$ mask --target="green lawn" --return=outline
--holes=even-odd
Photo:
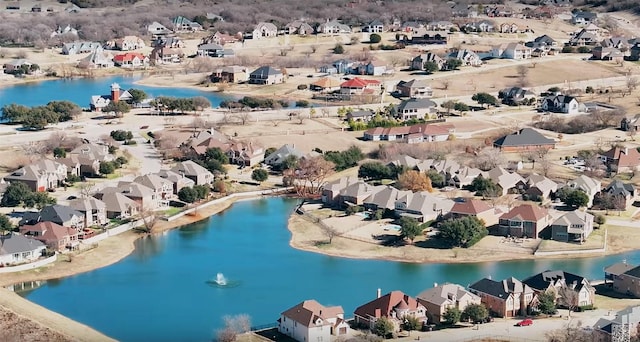
[[[187,207],[180,208],[178,207],[172,207],[164,211],[164,214],[168,216],[172,216],[180,212]]]

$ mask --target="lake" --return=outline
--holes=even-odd
[[[547,269],[561,269],[593,279],[602,279],[604,266],[626,259],[630,263],[640,263],[640,251],[611,256],[594,258],[495,262],[468,264],[418,264],[373,260],[361,260],[332,257],[293,249],[289,246],[290,234],[285,224],[297,201],[285,198],[268,198],[236,203],[227,210],[206,220],[155,236],[137,240],[135,252],[116,264],[80,275],[47,282],[44,286],[22,295],[34,302],[92,327],[121,341],[210,341],[223,323],[222,316],[245,313],[251,316],[253,325],[273,324],[281,312],[304,300],[313,298],[325,305],[342,305],[346,316],[351,316],[356,307],[375,298],[377,287],[384,293],[394,290],[401,290],[413,296],[437,283],[452,282],[466,286],[486,276],[499,279],[513,276],[520,279]],[[219,287],[206,284],[221,272],[232,286]]]
[[[121,89],[137,88],[145,91],[149,97],[167,96],[180,97],[188,97],[203,96],[210,100],[214,108],[219,106],[222,100],[234,98],[230,96],[225,96],[221,94],[188,88],[154,87],[133,84],[138,80],[142,79],[144,75],[137,74],[129,76],[121,76],[90,78],[62,79],[28,83],[7,87],[0,87],[0,107],[8,104],[15,103],[30,106],[44,105],[52,100],[67,100],[75,103],[82,107],[89,107],[91,95],[103,95],[110,94],[110,87],[112,83],[118,83]]]

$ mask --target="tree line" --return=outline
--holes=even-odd
[[[160,96],[151,101],[151,106],[157,109],[160,114],[183,114],[186,112],[192,112],[203,111],[206,109],[211,107],[211,102],[205,97],[199,96],[188,98],[183,98]]]
[[[81,114],[82,110],[78,105],[69,101],[52,101],[43,106],[39,106],[29,107],[13,103],[2,107],[1,119],[7,123],[16,124],[21,123],[25,129],[43,130],[47,125],[71,120]]]

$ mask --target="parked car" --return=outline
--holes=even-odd
[[[528,318],[517,323],[516,326],[529,326],[533,324],[533,320]]]

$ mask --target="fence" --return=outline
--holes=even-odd
[[[136,221],[130,222],[108,230],[103,233],[99,234],[87,239],[82,240],[82,245],[90,245],[95,244],[111,236],[115,236],[125,232],[139,226],[143,225],[144,222],[141,219]]]
[[[51,263],[55,262],[57,259],[57,254],[54,254],[53,256],[33,262],[26,264],[8,267],[4,267],[0,268],[0,273],[6,273],[19,272],[33,269],[38,268]]]

